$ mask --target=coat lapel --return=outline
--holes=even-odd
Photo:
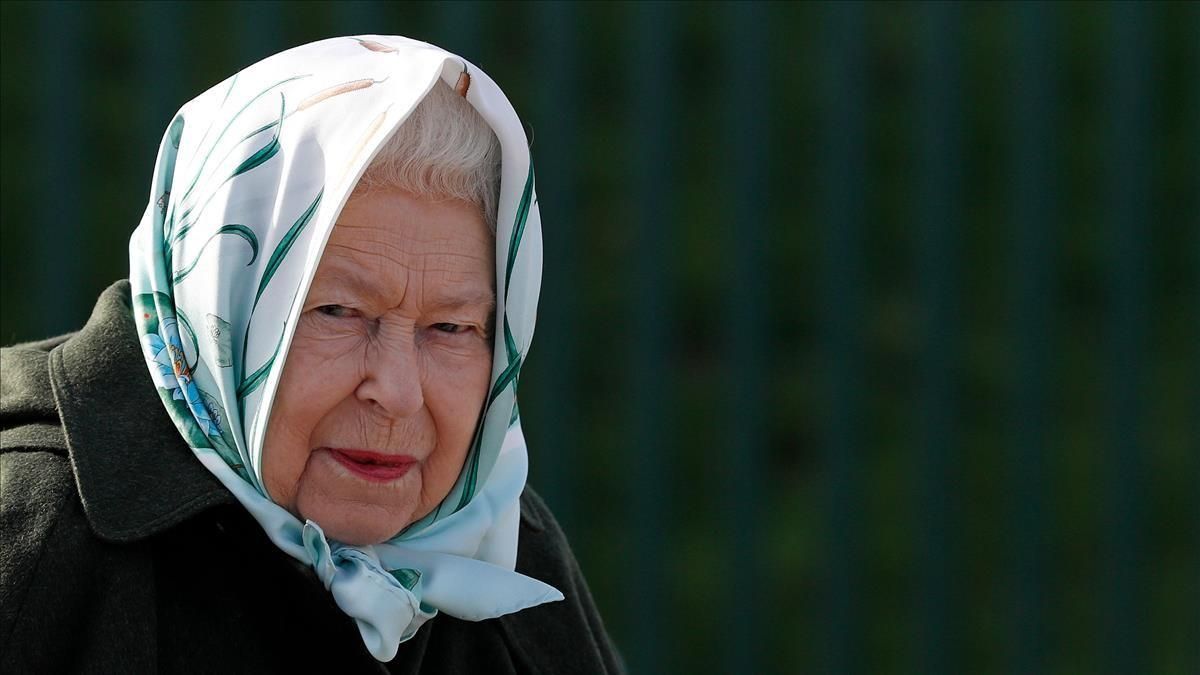
[[[115,542],[131,542],[153,535],[215,505],[236,503],[232,495],[195,458],[164,409],[144,360],[132,315],[129,283],[123,280],[104,290],[85,328],[49,354],[49,378],[62,423],[69,455],[87,518],[98,537]]]

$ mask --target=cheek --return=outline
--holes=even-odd
[[[298,333],[288,357],[276,394],[264,443],[262,470],[264,484],[273,501],[289,509],[294,509],[297,487],[311,452],[311,438],[314,430],[332,409],[353,393],[357,368],[352,355],[353,350],[342,346],[335,354],[328,343],[315,344]]]
[[[467,434],[473,431],[474,421],[481,409],[486,392],[491,368],[491,353],[480,350],[473,354],[457,354],[447,357],[435,354],[431,358],[425,374],[425,384],[426,402],[442,430],[445,423],[455,428],[468,427]]]
[[[438,436],[436,462],[432,468],[433,476],[428,476],[436,485],[451,484],[457,477],[471,441],[487,390],[491,366],[491,353],[487,352],[465,359],[439,363],[431,367],[427,375],[425,390],[426,405],[436,425]]]

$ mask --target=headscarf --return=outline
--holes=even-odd
[[[516,382],[532,337],[542,262],[542,242],[532,163],[521,121],[500,88],[476,66],[435,46],[401,37],[368,35],[327,39],[281,52],[243,70],[189,102],[176,114],[161,141],[148,206],[130,242],[130,279],[136,321],[150,373],[171,418],[196,456],[233,494],[283,552],[311,566],[344,612],[355,619],[367,649],[380,661],[392,660],[402,642],[440,611],[464,620],[480,621],[564,598],[556,588],[515,572],[520,497],[527,475],[527,455],[515,399]],[[262,476],[263,441],[271,406],[302,304],[338,214],[373,157],[440,78],[466,98],[498,135],[502,160],[496,234],[496,330],[489,391],[461,473],[446,499],[431,513],[386,542],[372,546],[349,546],[327,538],[315,521],[302,522],[269,498]]]

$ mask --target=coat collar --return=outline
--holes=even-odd
[[[163,407],[144,360],[132,315],[129,282],[120,280],[102,293],[85,328],[49,354],[49,374],[82,504],[91,527],[100,538],[116,542],[135,542],[167,529],[212,506],[236,503],[231,493],[196,459]]]

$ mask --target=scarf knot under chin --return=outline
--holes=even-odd
[[[421,571],[407,568],[386,570],[371,548],[357,548],[330,542],[316,523],[310,520],[305,523],[302,534],[304,547],[313,568],[326,589],[332,593],[339,607],[355,618],[366,646],[372,654],[386,654],[388,660],[395,655],[395,647],[412,636],[423,623],[437,615],[437,609],[421,604]]]

